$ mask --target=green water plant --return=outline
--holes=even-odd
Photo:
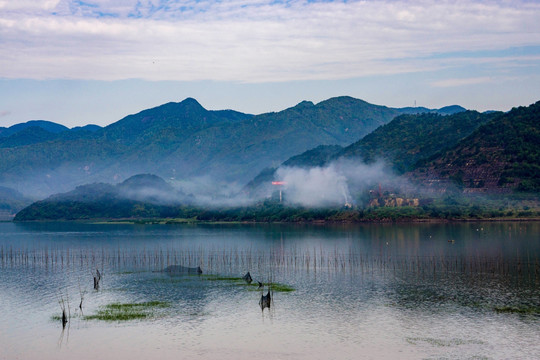
[[[219,281],[226,282],[234,286],[245,286],[251,291],[259,290],[260,286],[258,282],[254,281],[254,282],[247,284],[243,277],[224,276],[220,275],[211,275],[202,275],[203,278],[210,281]],[[292,292],[296,290],[295,288],[289,285],[280,283],[268,282],[261,285],[275,292]]]
[[[296,290],[296,289],[289,285],[280,283],[271,283],[273,284],[269,284],[270,289],[275,292],[292,292]]]
[[[165,308],[170,306],[170,303],[159,301],[149,301],[151,302],[133,303],[113,303],[106,305],[98,310],[96,314],[84,316],[84,320],[120,321],[126,321],[149,318],[154,315],[154,309],[161,308]]]

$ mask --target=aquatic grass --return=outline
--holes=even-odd
[[[96,313],[97,314],[85,316],[84,319],[87,320],[115,321],[127,321],[147,318],[150,315],[146,312],[140,311],[119,311],[105,310],[101,310]]]
[[[478,275],[485,278],[502,277],[530,282],[540,282],[540,260],[537,255],[526,253],[506,256],[501,253],[489,255],[470,254],[461,256],[447,255],[442,252],[420,255],[398,255],[383,251],[370,253],[358,251],[352,248],[346,249],[324,249],[315,247],[302,249],[280,247],[264,249],[247,249],[211,247],[171,248],[148,248],[140,249],[118,248],[85,249],[73,250],[69,248],[15,248],[10,245],[0,245],[0,268],[6,268],[15,266],[57,268],[64,270],[79,268],[98,269],[108,269],[111,273],[128,275],[137,272],[159,272],[171,265],[194,267],[200,266],[205,274],[220,272],[239,274],[248,269],[262,273],[272,270],[290,273],[307,271],[366,275],[378,273],[388,276],[411,273],[422,278],[429,276],[434,277],[462,275]],[[241,281],[233,276],[221,276],[209,275],[206,279],[216,281]]]
[[[214,281],[220,281],[237,282],[241,282],[245,283],[244,279],[241,277],[220,276],[219,275],[203,275],[201,276],[207,280]]]
[[[206,280],[210,281],[214,281],[225,282],[232,286],[238,286],[247,287],[251,291],[255,291],[260,289],[258,282],[253,282],[248,284],[242,277],[226,276],[211,274],[204,274],[199,276]],[[287,284],[279,283],[268,282],[263,284],[263,286],[268,288],[273,291],[278,292],[292,292],[296,290],[295,288]]]
[[[56,315],[52,315],[50,319],[55,322],[62,321],[63,319],[62,315],[60,314],[54,314]]]
[[[159,301],[148,301],[150,302],[136,303],[112,303],[107,305],[107,308],[112,309],[116,309],[120,310],[124,309],[147,308],[163,308],[168,307],[171,305],[167,302]]]
[[[249,291],[259,290],[259,286],[258,282],[253,282],[249,284],[241,277],[226,276],[216,275],[210,275],[200,275],[205,279],[211,281],[220,281],[227,282],[231,283],[231,285],[248,287]],[[269,287],[271,291],[280,292],[292,292],[296,290],[295,288],[289,285],[281,283],[263,283],[263,287]]]
[[[296,289],[291,286],[286,284],[277,283],[273,283],[269,285],[270,289],[275,292],[292,292],[296,290]]]
[[[264,283],[262,288],[267,288],[271,291],[276,292],[284,292],[284,293],[296,291],[297,290],[293,287],[289,285],[281,283]],[[256,291],[261,289],[257,283],[253,283],[251,284],[245,284],[250,287],[249,288],[250,291]]]
[[[125,321],[145,319],[153,316],[154,314],[153,310],[159,308],[166,308],[170,306],[169,302],[157,301],[148,301],[150,302],[134,303],[113,303],[106,305],[98,310],[96,314],[84,316],[84,320],[118,321]]]

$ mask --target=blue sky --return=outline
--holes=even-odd
[[[317,1],[103,0],[71,1],[67,0],[0,0],[0,127],[39,118],[54,121],[71,127],[91,123],[107,125],[129,114],[167,102],[193,97],[208,109],[230,108],[255,114],[287,108],[303,100],[319,101],[335,96],[348,95],[378,104],[397,107],[413,105],[435,107],[456,104],[475,110],[506,110],[540,100],[540,5],[537,1],[410,1],[388,0],[354,1]]]

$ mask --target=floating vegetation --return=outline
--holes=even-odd
[[[266,283],[260,283],[263,285],[261,286],[257,283],[253,282],[248,284],[243,277],[222,276],[218,275],[203,275],[203,278],[210,281],[219,281],[228,282],[232,285],[237,286],[243,286],[247,287],[251,291],[260,290],[261,287],[268,287],[271,290],[275,292],[292,292],[296,290],[295,288],[287,284],[270,282]]]
[[[296,290],[295,288],[289,285],[280,283],[264,283],[260,288],[258,284],[250,284],[249,286],[249,290],[252,291],[257,291],[263,289],[261,288],[267,287],[273,292],[284,292],[282,293],[292,292]]]
[[[274,283],[270,284],[267,284],[273,292],[292,292],[296,290],[296,289],[289,285],[278,283]]]
[[[497,306],[493,308],[497,313],[505,313],[526,314],[531,314],[540,315],[540,306]]]
[[[63,318],[62,314],[57,314],[52,316],[51,315],[51,320],[55,322],[60,321],[64,320],[63,319]]]
[[[153,310],[157,308],[165,308],[170,306],[170,303],[159,301],[149,301],[151,302],[135,303],[115,303],[109,304],[101,308],[96,314],[82,317],[86,320],[118,321],[127,321],[147,318],[153,316],[154,314]]]

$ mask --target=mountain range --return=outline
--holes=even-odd
[[[467,193],[527,192],[532,193],[540,192],[540,101],[528,107],[515,108],[506,113],[492,111],[484,113],[473,111],[464,111],[444,116],[435,113],[409,114],[398,116],[357,141],[345,147],[335,146],[319,146],[292,157],[276,167],[263,169],[246,187],[246,191],[253,193],[268,192],[269,187],[264,185],[278,179],[276,174],[279,168],[293,167],[300,168],[323,167],[345,160],[349,160],[365,164],[380,162],[390,166],[394,173],[436,192],[443,192],[457,186],[459,191]]]
[[[269,185],[290,170],[297,178],[285,195],[298,199],[302,197],[290,191],[298,191],[311,200],[318,198],[334,204],[343,204],[340,199],[351,199],[359,209],[370,205],[373,198],[367,191],[379,182],[379,189],[369,191],[380,198],[382,194],[380,184],[393,184],[388,189],[407,192],[417,197],[427,189],[442,193],[450,190],[454,193],[528,193],[527,201],[535,199],[540,191],[540,102],[524,107],[515,108],[508,112],[493,112],[459,111],[445,116],[432,111],[415,114],[400,114],[397,110],[372,105],[350,98],[328,99],[383,112],[397,111],[397,116],[346,146],[338,144],[317,146],[290,157],[277,166],[268,166],[268,161],[261,161],[258,168],[265,166],[241,191],[227,195],[236,206],[256,206],[234,210],[219,210],[218,189],[214,189],[205,203],[199,201],[197,192],[184,192],[179,180],[166,180],[154,175],[137,175],[117,184],[97,183],[80,186],[66,193],[54,195],[27,208],[17,216],[17,220],[111,217],[191,217],[215,219],[273,219],[272,211],[278,211],[284,219],[295,218],[298,210],[288,211],[274,202],[267,203],[267,196],[276,188]],[[184,128],[184,132],[202,136],[206,131],[230,134],[248,127],[247,123],[257,123],[262,126],[261,122],[278,122],[281,127],[293,118],[306,125],[300,113],[306,111],[312,115],[317,112],[326,116],[339,110],[330,106],[332,111],[322,111],[330,105],[324,102],[316,105],[305,102],[283,112],[256,116],[229,111],[207,112],[191,98],[181,103],[173,103],[124,118],[125,122],[115,123],[107,134],[110,141],[125,150],[134,147],[154,146],[141,151],[140,158],[153,159],[167,145],[173,147],[170,140],[155,144],[147,142],[138,134],[146,132],[148,139],[156,139],[155,135],[174,131],[162,121],[155,121],[156,109],[160,111],[159,119],[168,118],[168,122]],[[93,137],[82,138],[71,135],[71,141],[104,141],[101,130],[95,132]],[[178,114],[171,110],[180,107],[193,122],[178,121]],[[444,211],[425,208],[422,217],[430,214],[447,215]],[[225,152],[235,145],[220,139]],[[413,204],[428,200],[424,198],[399,201]],[[291,126],[284,140],[294,141]],[[228,164],[235,163],[223,155],[220,160]],[[470,207],[467,211],[478,215],[478,207]],[[483,214],[504,213],[498,210],[486,210]],[[340,132],[333,127],[332,135],[336,140]],[[243,203],[241,198],[246,195],[252,200]],[[126,151],[124,155],[133,156],[133,151]],[[263,140],[250,139],[259,145]],[[178,150],[168,149],[173,154]]]
[[[336,97],[316,104],[306,101],[283,111],[258,115],[246,114],[230,110],[210,111],[203,108],[195,99],[189,98],[177,103],[169,103],[128,116],[104,128],[94,126],[72,129],[51,122],[35,121],[0,129],[0,185],[12,188],[34,198],[42,198],[53,193],[69,191],[76,186],[96,182],[116,183],[140,173],[152,173],[167,179],[211,178],[218,182],[243,185],[265,168],[279,165],[290,157],[320,145],[346,146],[403,113],[432,112],[452,113],[465,110],[457,105],[436,110],[420,108],[399,109],[376,105],[349,97]]]
[[[348,159],[366,164],[370,164],[381,161],[389,165],[395,173],[402,174],[413,169],[417,161],[433,156],[443,149],[452,147],[479,127],[494,118],[500,113],[481,114],[475,111],[462,111],[454,114],[445,116],[435,113],[428,113],[399,115],[390,122],[379,127],[364,137],[346,147],[322,145],[295,156],[282,163],[279,167],[296,167],[307,168],[317,166],[326,166],[339,160]],[[253,191],[264,182],[272,181],[278,168],[264,169],[256,178],[247,185],[247,190]]]
[[[455,146],[444,148],[434,156],[427,156],[416,164],[415,168],[410,174],[411,178],[437,188],[443,186],[450,180],[456,184],[466,192],[508,192],[513,190],[520,192],[536,193],[540,192],[540,101],[527,107],[521,107],[515,108],[508,112],[497,115],[460,141]]]

